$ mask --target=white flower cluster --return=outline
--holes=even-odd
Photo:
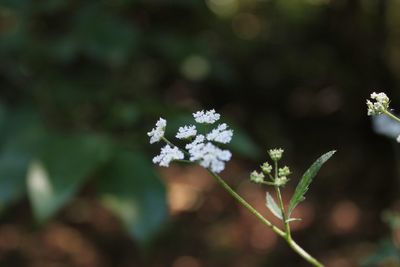
[[[366,103],[368,108],[368,116],[377,115],[381,114],[390,107],[389,106],[390,101],[386,94],[382,92],[381,93],[377,93],[373,92],[370,96],[371,100],[376,100],[373,102],[367,99]]]
[[[180,127],[177,134],[176,133],[176,138],[181,139],[187,139],[191,137],[196,136],[197,132],[196,127],[193,125],[188,126]]]
[[[224,124],[221,124],[216,128],[212,130],[208,135],[207,133],[207,140],[212,141],[218,142],[219,143],[226,144],[230,142],[232,138],[233,134],[233,132],[232,130],[228,130],[228,128],[227,124],[223,123]]]
[[[220,114],[216,113],[214,109],[204,112],[203,110],[192,114],[196,122],[199,123],[203,123],[212,124],[219,120],[220,118]]]
[[[184,154],[180,151],[178,147],[172,147],[168,145],[165,145],[161,150],[160,155],[157,156],[153,158],[153,163],[157,164],[157,162],[160,166],[169,167],[170,162],[174,160],[180,160],[184,159]]]
[[[204,143],[205,139],[203,135],[198,135],[193,142],[186,145],[186,150],[187,148],[190,155],[190,161],[196,162],[198,161],[200,165],[211,170],[212,171],[218,173],[225,169],[225,163],[231,159],[231,152],[228,150],[223,150],[219,148],[210,142],[205,142]]]
[[[152,144],[158,142],[163,138],[165,131],[165,130],[167,123],[165,119],[161,118],[156,122],[156,127],[154,128],[149,132],[147,134],[150,138],[150,144]]]
[[[232,155],[230,151],[228,150],[221,149],[214,144],[216,143],[227,144],[232,140],[233,132],[226,123],[222,123],[205,135],[198,133],[195,125],[187,125],[180,127],[176,135],[176,138],[194,140],[185,146],[188,152],[190,161],[197,162],[202,166],[214,172],[218,173],[224,170],[226,162],[230,160]],[[169,166],[170,162],[174,160],[180,160],[184,159],[184,153],[177,147],[171,147],[169,141],[167,145],[162,148],[160,154],[152,159],[154,163],[165,167]],[[220,119],[220,114],[216,113],[214,109],[207,111],[199,111],[192,114],[197,123],[212,124]],[[160,118],[155,127],[147,136],[151,137],[150,143],[154,143],[160,141],[163,137],[165,132],[166,122],[164,119]]]

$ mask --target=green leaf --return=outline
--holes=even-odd
[[[267,192],[266,195],[266,205],[273,215],[274,215],[278,218],[282,220],[282,213],[280,209],[275,201],[271,195]]]
[[[28,165],[32,159],[40,141],[43,137],[44,131],[35,113],[31,110],[6,110],[0,106],[0,212],[10,204],[23,196],[25,192],[25,182]]]
[[[106,169],[102,172],[99,185],[100,196],[103,204],[117,215],[131,236],[145,245],[160,229],[164,224],[167,217],[166,196],[164,187],[149,160],[140,153],[122,150],[118,153],[116,157]]]
[[[234,134],[232,141],[229,146],[230,147],[231,147],[233,151],[241,155],[249,158],[256,159],[261,153],[260,149],[251,138],[245,131],[237,127],[235,127]]]
[[[299,183],[296,188],[289,205],[288,214],[290,215],[291,213],[298,204],[305,199],[304,195],[305,195],[313,179],[317,174],[320,169],[325,162],[331,158],[336,151],[331,151],[323,155],[314,162],[311,166],[303,175]]]
[[[31,162],[27,177],[28,196],[32,206],[34,215],[38,223],[42,223],[46,221],[51,217],[72,198],[93,171],[102,163],[107,160],[110,153],[111,146],[106,139],[100,137],[89,135],[77,135],[71,136],[49,135],[42,144],[37,159]]]

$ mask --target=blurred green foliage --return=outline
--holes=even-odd
[[[292,146],[296,142],[299,150],[307,156],[310,142],[314,143],[313,150],[323,143],[326,151],[326,134],[348,125],[359,127],[355,121],[365,117],[363,100],[374,86],[393,89],[395,99],[397,81],[392,74],[399,74],[400,36],[397,30],[400,20],[396,12],[400,5],[394,1],[367,0],[363,1],[287,0],[170,0],[96,0],[74,1],[50,0],[0,0],[0,205],[4,210],[27,195],[37,222],[46,222],[86,186],[94,186],[101,202],[119,216],[130,233],[139,240],[146,240],[164,225],[166,217],[165,189],[150,163],[151,159],[146,133],[160,115],[170,119],[171,128],[186,120],[187,111],[211,107],[223,112],[234,122],[235,136],[231,148],[243,157],[257,157],[261,149],[247,136],[249,131],[264,144]],[[330,141],[329,148],[338,141],[337,134]],[[299,140],[299,132],[308,138]]]
[[[172,113],[178,119],[180,112],[177,106],[168,107],[160,98],[162,85],[170,78],[172,72],[180,71],[179,63],[191,53],[205,53],[208,49],[203,41],[194,39],[185,33],[169,35],[157,13],[162,12],[157,5],[168,6],[163,2],[115,1],[62,1],[54,0],[40,1],[23,0],[19,1],[2,1],[0,8],[1,27],[0,46],[1,115],[0,202],[3,210],[27,195],[37,222],[42,223],[46,222],[68,203],[91,181],[95,181],[96,191],[101,202],[121,219],[131,235],[140,241],[147,241],[164,225],[167,213],[164,187],[155,172],[143,145],[148,143],[146,133],[151,127],[151,121],[161,114]],[[258,149],[243,131],[238,130],[238,139],[232,148],[249,157]],[[176,1],[171,7],[184,11],[198,7],[205,12],[207,7],[195,1]],[[204,75],[208,70],[208,62],[200,57]],[[198,71],[189,71],[189,76],[200,77]],[[172,17],[169,22],[181,23]],[[199,61],[195,59],[187,68]],[[154,22],[149,19],[154,16]]]
[[[362,262],[362,266],[380,266],[385,264],[389,264],[389,266],[398,266],[400,263],[400,254],[399,245],[400,231],[399,233],[400,227],[400,214],[394,212],[388,211],[383,212],[383,219],[390,229],[392,234],[392,238],[385,239],[380,242],[377,247],[375,252],[367,258]]]

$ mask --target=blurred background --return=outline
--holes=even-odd
[[[249,183],[248,174],[267,158],[267,148],[285,147],[284,162],[293,170],[292,181],[285,189],[284,199],[288,200],[302,174],[317,157],[333,148],[339,151],[322,169],[302,205],[295,211],[304,221],[293,223],[295,239],[308,251],[327,265],[336,267],[367,266],[400,266],[398,245],[399,235],[399,147],[394,138],[400,131],[395,125],[392,135],[388,134],[384,123],[374,128],[388,136],[375,133],[366,111],[365,100],[372,91],[383,91],[390,95],[392,108],[400,110],[400,2],[395,0],[72,0],[0,0],[0,266],[59,267],[134,267],[221,267],[308,266],[299,256],[226,194],[202,168],[179,165],[166,169],[153,166],[150,159],[159,152],[160,144],[150,145],[146,134],[160,116],[168,119],[167,136],[173,137],[179,125],[191,122],[191,113],[197,110],[215,108],[236,132],[230,148],[235,155],[222,176],[265,216],[275,221],[264,205],[265,189]]]

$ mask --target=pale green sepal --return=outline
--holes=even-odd
[[[275,201],[271,195],[267,192],[266,197],[266,205],[268,208],[272,213],[274,215],[278,218],[282,220],[282,213],[280,209]]]

